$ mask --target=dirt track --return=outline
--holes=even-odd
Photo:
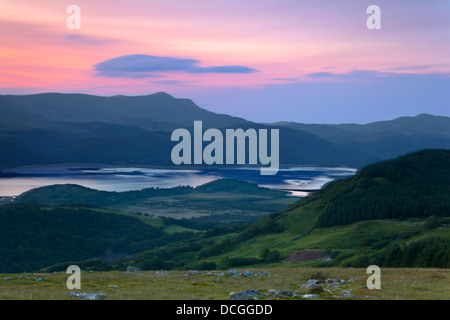
[[[293,253],[287,258],[283,261],[288,262],[297,262],[308,261],[327,258],[328,257],[325,250],[302,250]]]

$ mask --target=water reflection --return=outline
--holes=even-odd
[[[210,168],[191,170],[163,169],[141,168],[136,167],[118,168],[45,167],[47,168],[27,168],[3,170],[0,174],[0,196],[15,196],[34,188],[56,184],[76,184],[99,190],[120,192],[132,190],[139,190],[152,187],[169,188],[182,185],[195,187],[220,178],[230,178],[242,180],[258,184],[259,186],[277,189],[290,190],[295,196],[305,196],[311,191],[319,189],[325,184],[337,178],[352,176],[357,170],[349,168],[294,167],[280,168],[278,174],[273,176],[261,176],[258,168]]]

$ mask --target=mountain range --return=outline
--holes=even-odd
[[[82,94],[47,93],[27,95],[0,95],[0,168],[28,165],[73,164],[172,166],[170,152],[176,143],[171,141],[171,132],[177,128],[185,128],[192,131],[194,120],[202,120],[204,129],[251,128],[278,128],[280,132],[280,165],[350,166],[359,168],[369,163],[395,157],[405,153],[427,148],[450,148],[450,118],[425,114],[366,124],[307,124],[290,122],[256,123],[229,115],[219,114],[200,108],[192,100],[175,98],[164,92],[141,96],[117,96],[105,97]]]

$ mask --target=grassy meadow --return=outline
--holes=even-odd
[[[301,287],[316,273],[323,272],[326,278],[337,278],[345,280],[352,278],[357,280],[347,282],[338,289],[332,289],[334,293],[324,292],[319,294],[316,299],[326,300],[333,299],[380,300],[450,300],[450,269],[427,269],[391,268],[381,269],[381,289],[369,290],[366,285],[368,275],[365,269],[353,268],[310,268],[298,267],[294,262],[283,267],[258,269],[238,269],[238,271],[249,270],[255,272],[261,271],[268,272],[270,276],[261,275],[250,277],[236,276],[238,277],[218,276],[222,271],[216,270],[212,272],[204,271],[190,275],[187,271],[171,271],[165,272],[149,271],[121,272],[117,271],[99,272],[81,272],[81,289],[70,290],[65,286],[69,274],[61,273],[46,273],[0,274],[0,300],[70,300],[68,293],[72,291],[81,292],[104,293],[107,300],[229,300],[229,293],[253,289],[258,290],[266,295],[263,299],[287,299],[298,300],[303,298],[283,297],[269,297],[267,293],[269,289],[296,291],[300,294],[307,294],[309,290]],[[353,296],[349,298],[337,298],[343,290],[350,292]]]

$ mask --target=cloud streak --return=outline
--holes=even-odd
[[[408,71],[427,70],[435,68],[446,67],[447,67],[447,65],[441,64],[430,64],[426,65],[405,66],[389,68],[388,70],[393,71]]]
[[[378,83],[381,81],[414,81],[419,79],[423,81],[428,78],[438,78],[449,79],[450,75],[449,73],[437,73],[433,72],[425,73],[409,73],[389,72],[374,70],[355,70],[345,73],[320,72],[310,73],[306,75],[307,78],[313,80],[325,80],[329,82],[339,82],[368,83],[366,82]],[[405,69],[395,68],[399,70],[419,70],[426,69],[420,67],[414,68],[410,67]]]
[[[354,70],[349,72],[340,74],[331,72],[320,72],[310,73],[306,75],[307,78],[312,79],[319,80],[323,79],[337,81],[358,81],[370,79],[385,76],[396,75],[393,73],[387,73],[374,70]]]
[[[109,59],[95,65],[94,68],[97,72],[97,76],[108,77],[142,78],[151,77],[158,77],[159,73],[172,72],[183,72],[193,74],[218,73],[245,74],[259,71],[249,67],[236,65],[216,66],[203,67],[199,66],[200,61],[195,59],[186,59],[174,57],[168,57],[139,54],[132,54]]]
[[[63,40],[72,42],[76,44],[97,45],[105,45],[110,43],[119,41],[120,40],[104,38],[92,36],[73,33],[69,33],[62,36]]]

